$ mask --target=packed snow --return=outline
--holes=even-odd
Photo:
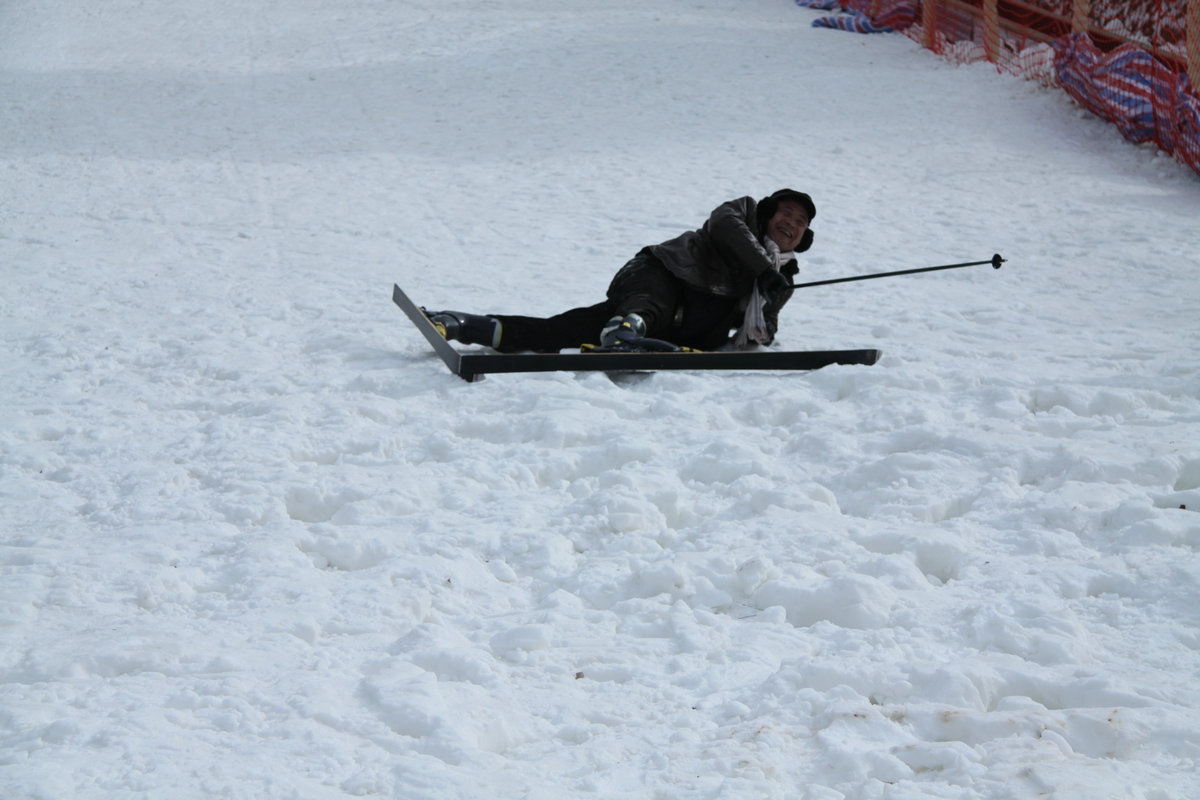
[[[1192,800],[1200,794],[1200,361],[1196,256],[1200,179],[1167,156],[1132,145],[1056,91],[976,65],[954,66],[902,36],[862,36],[810,27],[821,14],[785,0],[442,0],[32,1],[0,5],[0,632],[0,795],[8,800],[86,798],[643,798]],[[812,193],[819,210],[801,281],[985,259],[1001,252],[1007,264],[800,290],[784,312],[777,348],[881,348],[881,362],[808,373],[499,374],[472,385],[452,375],[390,299],[393,282],[426,306],[540,315],[599,300],[612,274],[640,248],[698,226],[719,202],[789,186]]]

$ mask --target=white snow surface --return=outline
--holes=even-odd
[[[0,796],[16,798],[653,798],[1190,800],[1200,795],[1200,367],[1197,262],[1200,180],[1165,155],[1131,145],[1055,91],[978,66],[953,66],[901,36],[863,36],[809,27],[820,14],[784,0],[359,0],[28,1],[0,6]],[[602,374],[497,375],[471,385],[450,374],[389,298],[393,281],[427,306],[542,315],[599,300],[612,274],[641,247],[698,226],[718,202],[788,186],[811,192],[819,208],[802,281],[1006,256],[1008,264],[800,290],[784,313],[779,348],[881,348],[881,362],[802,373],[660,373],[617,382]]]

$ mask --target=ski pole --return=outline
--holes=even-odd
[[[903,270],[847,277],[794,284],[792,288],[803,288],[847,282],[912,274],[984,265],[990,264],[994,269],[999,269],[1006,260],[1000,254],[996,254],[988,260]]]

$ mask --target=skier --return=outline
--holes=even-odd
[[[591,306],[576,308],[548,318],[494,314],[485,316],[453,311],[424,312],[446,339],[489,346],[501,352],[549,352],[591,346],[602,351],[654,351],[687,348],[714,350],[732,341],[740,347],[773,342],[779,312],[792,294],[792,277],[799,273],[794,253],[806,252],[814,242],[810,224],[816,208],[809,194],[784,188],[758,202],[748,196],[728,201],[714,209],[702,227],[665,242],[643,248],[613,277],[605,301]]]

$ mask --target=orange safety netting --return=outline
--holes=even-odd
[[[867,33],[899,29],[936,52],[960,61],[990,60],[1003,70],[1061,87],[1086,108],[1114,123],[1131,142],[1154,142],[1200,173],[1200,0],[796,0],[801,6],[848,11],[846,16],[821,20],[814,24]]]

